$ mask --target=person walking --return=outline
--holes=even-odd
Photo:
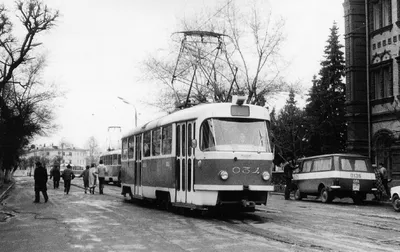
[[[75,178],[75,177],[74,173],[73,173],[70,165],[68,164],[66,169],[63,171],[62,175],[61,175],[64,181],[64,192],[65,194],[69,194],[71,184],[71,180]]]
[[[95,164],[94,165],[92,162],[91,167],[89,170],[89,190],[91,194],[94,194],[96,185],[97,184],[96,182],[97,178]]]
[[[292,187],[293,169],[294,171],[295,167],[292,163],[293,161],[288,160],[287,163],[284,164],[284,171],[285,185],[286,183],[285,190],[285,200],[290,200],[290,194]]]
[[[103,194],[104,185],[105,181],[105,176],[107,169],[105,165],[103,164],[103,160],[100,160],[99,162],[99,166],[97,168],[97,172],[99,180],[99,193],[102,194]]]
[[[61,176],[59,165],[55,164],[54,164],[53,168],[50,171],[50,179],[54,178],[53,179],[53,185],[54,189],[58,189],[59,187],[60,176]]]
[[[81,173],[79,177],[83,177],[84,191],[86,195],[87,192],[88,187],[89,189],[89,168],[91,168],[87,165],[85,170]]]
[[[35,187],[34,185],[35,191],[35,198],[34,203],[39,203],[40,201],[40,192],[42,192],[45,202],[45,203],[48,202],[47,188],[47,184],[48,176],[46,168],[42,166],[41,162],[36,162],[36,168],[34,171],[34,175]]]
[[[379,163],[379,169],[382,181],[382,183],[385,189],[387,195],[390,197],[389,194],[390,196],[390,190],[388,186],[388,175],[387,170],[384,166],[383,163]]]
[[[373,164],[372,166],[374,170],[375,176],[375,185],[377,189],[377,190],[374,194],[375,198],[372,200],[382,200],[380,199],[385,198],[389,195],[386,194],[386,190],[382,182],[382,178],[381,175],[380,170],[376,164]]]

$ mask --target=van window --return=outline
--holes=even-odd
[[[341,158],[341,169],[344,171],[362,171],[366,172],[367,170],[367,165],[365,161],[366,160],[358,159],[353,159]]]
[[[310,161],[305,161],[303,165],[303,169],[302,172],[309,172],[311,171],[312,161],[313,160],[308,160]]]
[[[327,171],[331,170],[331,158],[323,158],[325,159],[320,159],[314,160],[313,171]]]

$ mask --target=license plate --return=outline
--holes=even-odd
[[[359,191],[360,189],[360,185],[359,180],[353,180],[353,191]]]

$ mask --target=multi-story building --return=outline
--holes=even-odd
[[[390,178],[400,179],[400,0],[344,0],[346,69],[346,87],[348,134],[348,151],[369,155],[374,163],[382,163],[388,168]]]
[[[38,146],[30,150],[26,153],[24,157],[28,158],[32,156],[43,157],[47,158],[50,162],[51,165],[57,157],[61,158],[61,164],[70,164],[76,166],[80,166],[85,167],[86,165],[87,149],[78,149],[80,148],[61,146],[63,147],[51,145],[46,147],[45,145],[43,146]]]

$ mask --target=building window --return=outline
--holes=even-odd
[[[392,60],[387,60],[389,61],[379,63],[374,66],[374,65],[370,68],[372,69],[371,76],[372,94],[372,99],[376,99],[374,100],[381,99],[391,97],[393,96],[393,89],[392,66]]]
[[[382,27],[383,27],[387,26],[391,24],[391,14],[390,16],[391,8],[391,0],[382,0]]]
[[[380,0],[373,4],[372,8],[373,28],[375,30],[377,30],[383,27],[387,26],[391,24],[391,0]]]

